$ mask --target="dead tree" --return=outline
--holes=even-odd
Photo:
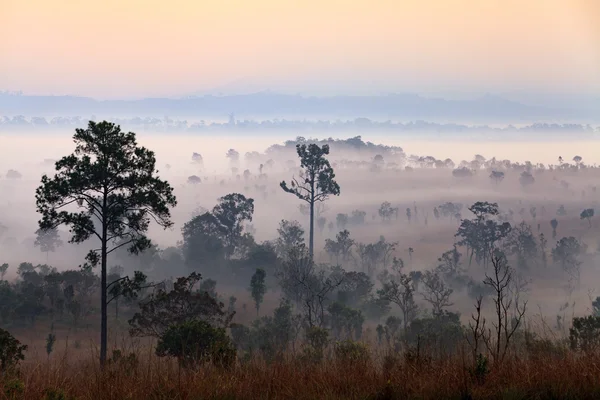
[[[491,260],[493,268],[490,274],[486,273],[486,277],[483,282],[492,289],[495,308],[496,321],[492,324],[494,328],[494,333],[489,328],[486,335],[483,336],[484,342],[488,350],[492,355],[495,363],[501,363],[504,359],[508,351],[512,337],[519,327],[523,319],[526,309],[527,302],[519,303],[518,299],[514,305],[515,312],[511,319],[511,310],[513,303],[510,293],[514,271],[508,264],[506,257],[498,248],[491,251]]]

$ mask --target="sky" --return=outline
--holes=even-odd
[[[176,96],[212,90],[232,91],[269,89],[311,94],[408,91],[495,91],[528,90],[600,94],[600,0],[88,0],[0,0],[0,90],[21,90],[27,94],[81,95],[99,98],[136,98],[148,96]]]

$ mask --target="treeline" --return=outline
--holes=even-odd
[[[340,132],[357,131],[397,132],[462,133],[481,133],[485,134],[542,132],[547,133],[576,133],[589,134],[600,133],[600,127],[594,127],[588,124],[580,124],[568,123],[563,124],[551,123],[535,123],[518,127],[511,125],[500,127],[491,127],[487,125],[469,125],[450,123],[443,124],[420,120],[408,122],[389,121],[379,121],[366,118],[358,118],[346,120],[298,120],[276,119],[258,121],[254,120],[236,120],[232,114],[227,122],[205,121],[190,121],[167,118],[143,117],[121,118],[112,118],[106,119],[127,129],[134,129],[138,131],[161,132],[198,132],[218,130],[239,131],[255,131],[282,130]],[[0,118],[0,130],[31,129],[47,129],[83,126],[88,123],[88,119],[77,116],[73,117],[31,117],[19,116],[4,116]],[[96,120],[93,115],[90,120]]]

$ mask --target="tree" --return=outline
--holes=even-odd
[[[251,222],[254,211],[254,200],[237,193],[232,193],[218,199],[219,203],[214,207],[212,212],[223,228],[224,235],[223,239],[225,248],[225,254],[227,258],[231,257],[239,246],[242,240],[244,226],[243,225],[245,221]]]
[[[392,217],[397,211],[398,210],[390,205],[392,204],[386,201],[381,204],[381,205],[378,211],[379,216],[381,217],[383,222],[390,221]]]
[[[196,164],[197,165],[201,168],[204,166],[203,162],[203,158],[201,154],[199,153],[193,152],[192,157],[192,163]]]
[[[350,238],[350,232],[347,230],[343,230],[336,235],[336,240],[326,239],[325,244],[325,251],[329,254],[332,259],[335,257],[337,263],[339,263],[340,256],[343,261],[348,261],[351,256],[351,250],[355,243],[355,241]]]
[[[236,352],[231,340],[227,335],[225,329],[221,327],[215,327],[202,320],[191,320],[175,325],[169,326],[166,330],[159,338],[156,348],[156,355],[160,357],[168,356],[176,357],[180,365],[185,368],[195,368],[207,362],[211,362],[219,366],[230,366],[235,360]]]
[[[547,240],[542,232],[539,236],[539,244],[542,262],[542,263],[545,269],[547,266],[547,252],[546,254]]]
[[[187,178],[187,183],[189,184],[196,185],[201,183],[202,182],[201,178],[195,175],[192,175]]]
[[[468,178],[473,176],[473,172],[471,169],[464,167],[456,169],[452,170],[452,175],[457,178]]]
[[[210,211],[193,218],[182,227],[182,235],[183,237],[182,250],[186,262],[189,267],[197,268],[206,265],[213,267],[216,262],[225,258],[225,246],[223,238],[225,234],[225,230],[216,217]]]
[[[234,315],[226,313],[223,309],[225,304],[219,302],[207,292],[202,290],[192,290],[202,278],[200,274],[194,272],[186,277],[180,277],[174,282],[172,290],[168,290],[164,287],[159,287],[156,292],[140,303],[140,311],[129,321],[130,327],[130,334],[135,337],[149,336],[159,338],[171,327],[180,325],[187,322],[199,320],[207,322],[212,326],[227,327]]]
[[[260,268],[257,268],[251,279],[250,286],[250,291],[253,299],[255,303],[256,310],[258,316],[260,306],[263,301],[264,296],[266,292],[266,286],[265,282],[266,274],[264,270]]]
[[[53,228],[47,230],[39,229],[35,232],[37,236],[34,245],[39,247],[42,252],[46,253],[48,259],[49,252],[55,252],[56,248],[62,246],[63,243],[61,239],[57,229]]]
[[[591,229],[591,219],[594,215],[594,209],[592,208],[588,208],[590,209],[585,209],[581,212],[580,217],[581,220],[586,219],[588,220],[589,226]]]
[[[10,168],[6,174],[6,178],[9,179],[20,179],[22,178],[22,174],[19,172],[15,170],[11,169]]]
[[[56,174],[52,179],[45,175],[41,179],[42,184],[36,191],[37,211],[43,216],[39,223],[40,230],[50,230],[64,224],[71,227],[72,236],[69,242],[80,243],[94,236],[100,241],[100,248],[91,250],[86,257],[87,266],[101,265],[101,337],[100,361],[103,366],[107,355],[107,266],[108,254],[126,245],[131,253],[136,254],[151,246],[151,241],[145,235],[152,220],[164,228],[172,226],[169,208],[177,205],[171,186],[156,175],[154,153],[146,148],[137,146],[135,134],[122,132],[119,126],[106,121],[98,123],[90,121],[87,129],[77,129],[73,138],[76,145],[74,153],[61,159],[55,164]],[[121,243],[110,248],[117,240]]]
[[[568,273],[571,279],[579,281],[580,275],[580,266],[582,263],[579,258],[580,255],[585,252],[585,244],[580,243],[575,237],[571,236],[569,237],[564,237],[557,242],[556,247],[552,251],[552,257],[555,262],[559,263],[564,271]]]
[[[555,239],[557,235],[557,234],[556,230],[558,226],[558,222],[556,219],[552,219],[550,222],[552,229],[552,235],[553,239]]]
[[[526,302],[519,304],[518,299],[515,303],[515,315],[511,315],[511,309],[513,300],[509,298],[509,294],[513,277],[513,269],[509,266],[504,254],[499,249],[493,249],[490,257],[493,268],[491,276],[486,273],[484,284],[491,288],[494,294],[493,299],[495,306],[496,321],[494,325],[496,335],[495,339],[492,343],[491,332],[484,336],[484,340],[488,349],[492,354],[496,362],[501,363],[506,355],[512,338],[522,321],[526,310]]]
[[[327,303],[329,295],[343,282],[343,277],[338,274],[332,274],[328,277],[323,269],[318,270],[312,257],[303,244],[291,250],[289,256],[277,272],[277,278],[285,296],[288,300],[295,301],[297,305],[302,306],[304,310],[304,319],[309,327],[322,327],[326,321],[325,318],[325,307]]]
[[[325,157],[329,152],[329,145],[326,144],[320,147],[316,144],[298,144],[296,147],[298,156],[301,161],[301,170],[300,180],[292,178],[290,187],[284,180],[280,184],[281,188],[286,192],[294,195],[307,203],[310,207],[309,250],[311,257],[314,255],[314,215],[315,203],[327,200],[330,195],[340,195],[340,188],[338,184],[335,180],[335,173],[329,162]]]
[[[490,179],[496,184],[498,184],[503,181],[503,180],[505,176],[504,172],[500,171],[494,171],[496,170],[492,171],[490,175]]]
[[[348,215],[343,213],[338,213],[336,216],[336,225],[338,229],[343,230],[347,227],[349,219]]]
[[[523,171],[520,176],[519,179],[520,184],[524,187],[532,185],[535,181],[535,179],[531,173],[527,171]]]
[[[509,254],[517,256],[517,264],[519,268],[528,268],[531,260],[535,260],[537,255],[538,247],[534,234],[532,233],[531,226],[524,221],[523,221],[518,225],[512,229],[506,239],[505,247]]]
[[[304,236],[305,232],[301,225],[296,221],[281,220],[279,227],[277,230],[279,236],[276,241],[275,245],[277,250],[278,255],[282,258],[286,257],[291,249],[304,243]]]
[[[497,203],[481,202],[477,202],[468,209],[476,216],[473,220],[462,220],[455,236],[463,238],[457,243],[462,246],[466,246],[469,252],[470,249],[469,266],[475,254],[477,262],[482,262],[485,266],[489,260],[490,252],[494,245],[509,234],[511,227],[508,221],[500,224],[493,219],[498,216],[499,212]]]
[[[425,271],[421,280],[422,281],[424,290],[422,294],[424,299],[432,305],[433,309],[433,316],[441,316],[445,307],[449,307],[454,304],[449,301],[450,297],[453,292],[453,289],[449,288],[436,270],[431,271]]]
[[[0,328],[0,373],[3,374],[7,371],[17,366],[17,364],[25,358],[23,352],[27,350],[28,345],[23,345],[7,331]]]
[[[231,165],[233,166],[237,166],[239,162],[239,156],[240,158],[239,152],[238,152],[234,149],[229,149],[227,153],[226,152],[226,156],[229,160]]]
[[[9,264],[5,263],[4,263],[0,265],[0,281],[4,280],[4,278],[9,267]]]
[[[409,276],[401,273],[398,279],[392,279],[386,282],[384,282],[382,288],[377,291],[380,298],[386,301],[397,304],[401,309],[403,316],[403,323],[405,334],[409,324],[416,317],[417,311],[417,306],[414,300],[414,287]]]

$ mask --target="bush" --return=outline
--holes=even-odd
[[[16,367],[20,361],[24,360],[24,356],[23,352],[27,349],[27,345],[23,345],[7,331],[0,328],[0,372],[3,373]]]
[[[600,317],[592,316],[588,316],[586,317],[577,317],[573,319],[573,325],[569,332],[569,338],[572,349],[587,352],[594,352],[600,347]]]
[[[318,327],[314,326],[307,329],[305,336],[306,342],[306,347],[302,350],[304,350],[304,358],[309,361],[315,362],[319,362],[323,359],[325,350],[329,342],[329,332],[325,329]]]
[[[445,311],[437,316],[415,319],[410,325],[407,331],[406,338],[407,344],[411,346],[418,346],[431,353],[437,353],[438,356],[449,355],[454,353],[458,350],[463,339],[463,327],[461,326],[459,314]]]
[[[3,385],[4,387],[4,394],[7,399],[20,399],[23,397],[23,393],[25,389],[25,386],[22,380],[16,379],[12,379],[7,382]]]
[[[193,320],[169,327],[160,337],[156,349],[156,354],[161,357],[168,356],[176,357],[182,366],[188,368],[194,368],[206,362],[211,362],[217,365],[225,366],[229,366],[235,361],[236,351],[230,339],[226,334],[225,329],[211,326],[209,323],[199,320]]]
[[[363,363],[369,360],[369,351],[367,345],[363,343],[350,340],[345,340],[336,343],[334,351],[337,359],[345,363]]]

